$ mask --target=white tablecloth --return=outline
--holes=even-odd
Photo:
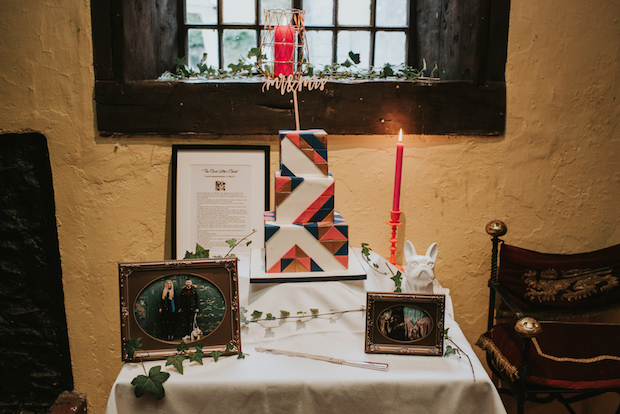
[[[166,396],[158,401],[149,394],[136,399],[131,381],[144,372],[139,364],[125,363],[110,393],[106,414],[145,413],[191,413],[306,414],[353,413],[357,414],[410,413],[506,414],[505,409],[489,377],[455,321],[449,291],[436,285],[435,293],[447,293],[445,324],[451,337],[472,360],[454,355],[447,357],[376,354],[364,354],[365,313],[361,311],[345,313],[340,316],[311,318],[300,321],[253,323],[242,329],[242,348],[247,358],[239,360],[234,356],[220,358],[217,363],[211,358],[203,358],[204,365],[185,362],[184,375],[180,374],[170,366],[163,368],[165,361],[150,361],[145,363],[147,371],[157,364],[172,375],[164,384]],[[241,305],[248,310],[248,318],[254,309],[279,316],[282,309],[294,315],[299,311],[310,313],[311,307],[323,312],[361,309],[366,303],[366,285],[371,286],[373,281],[287,283],[277,284],[249,284],[249,258],[242,257],[239,265]],[[327,362],[256,352],[254,348],[261,346],[347,359],[389,363],[389,371],[384,372],[332,364]],[[373,253],[374,262],[386,261]]]

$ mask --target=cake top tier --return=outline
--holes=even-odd
[[[280,171],[282,176],[328,176],[327,145],[327,134],[324,130],[314,129],[315,130],[292,131],[282,130],[279,132],[280,138]]]

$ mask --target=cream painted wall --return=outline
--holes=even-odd
[[[588,5],[577,0],[512,1],[507,69],[507,124],[505,138],[405,136],[402,207],[404,223],[397,236],[425,251],[431,242],[439,243],[438,280],[452,291],[457,320],[472,343],[485,328],[490,242],[483,228],[490,219],[503,219],[510,229],[506,241],[542,251],[576,252],[620,243],[620,169],[618,163],[620,148],[618,81],[620,51],[620,1],[602,0]],[[120,357],[117,261],[157,260],[169,257],[170,140],[159,138],[114,139],[97,137],[93,109],[93,76],[89,2],[76,0],[24,0],[17,2],[0,2],[0,133],[38,131],[48,138],[53,174],[73,368],[77,390],[88,394],[92,414],[103,414],[109,390],[121,365]],[[367,241],[376,252],[388,256],[389,227],[385,224],[391,204],[395,136],[330,136],[330,168],[337,181],[337,207],[349,222],[353,247]],[[243,138],[249,143],[271,142],[275,161],[277,150],[275,136]],[[598,412],[595,402],[589,412]]]

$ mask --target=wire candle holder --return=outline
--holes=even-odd
[[[262,74],[268,79],[287,77],[299,78],[307,73],[308,61],[308,51],[304,21],[304,11],[297,9],[272,9],[265,11],[265,22],[261,37],[257,62],[258,67]]]

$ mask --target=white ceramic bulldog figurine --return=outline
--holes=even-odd
[[[438,252],[438,248],[437,243],[433,243],[428,249],[425,255],[417,255],[416,251],[413,245],[410,241],[406,241],[404,249],[406,263],[405,273],[402,281],[401,290],[405,293],[433,294],[434,267]]]

